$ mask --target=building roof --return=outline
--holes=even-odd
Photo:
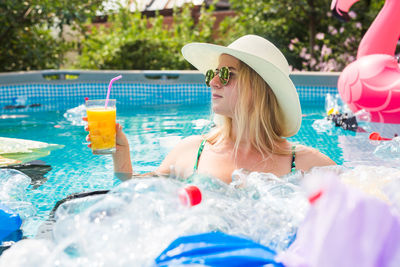
[[[180,7],[187,3],[191,3],[197,6],[204,4],[202,3],[210,4],[214,1],[210,0],[158,0],[109,0],[103,3],[106,12],[118,10],[120,6],[125,6],[128,2],[129,9],[133,12],[139,10],[140,12],[149,11],[163,10],[167,9],[171,9],[175,6]],[[221,0],[216,3],[217,10],[219,8],[229,8],[229,0]]]

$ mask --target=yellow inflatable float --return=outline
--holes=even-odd
[[[63,145],[51,144],[43,142],[29,140],[23,139],[12,138],[0,137],[0,167],[13,166],[11,165],[23,164],[49,155],[52,150],[58,149],[63,147]]]

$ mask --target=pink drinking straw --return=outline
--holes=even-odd
[[[120,75],[112,79],[111,80],[109,84],[105,103],[105,107],[106,109],[108,104],[110,93],[110,92],[112,85],[113,82],[123,77],[121,76],[123,75]]]

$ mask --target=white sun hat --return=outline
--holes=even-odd
[[[182,53],[185,59],[204,74],[210,69],[217,69],[219,62],[219,56],[222,54],[227,54],[236,58],[245,63],[258,73],[272,89],[276,97],[285,119],[285,130],[282,136],[287,137],[295,135],[301,126],[302,114],[298,95],[295,87],[289,76],[289,66],[287,60],[277,47],[267,40],[259,36],[253,35],[246,35],[232,42],[228,47],[205,43],[192,43],[185,45],[182,49]]]

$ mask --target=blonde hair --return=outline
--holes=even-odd
[[[208,141],[213,144],[223,140],[225,138],[230,137],[235,143],[235,155],[236,155],[239,144],[244,137],[245,132],[248,131],[248,138],[252,146],[264,156],[267,153],[287,154],[287,151],[282,151],[277,144],[283,141],[282,136],[285,132],[284,123],[284,118],[276,98],[272,90],[262,77],[246,64],[239,60],[237,89],[238,91],[238,100],[235,107],[234,114],[235,121],[237,122],[236,136],[233,136],[232,119],[226,116],[218,115],[216,121],[216,128],[205,136]]]

